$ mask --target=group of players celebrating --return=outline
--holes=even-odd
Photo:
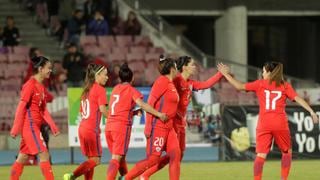
[[[81,120],[78,131],[82,153],[88,158],[71,173],[64,174],[64,180],[74,179],[83,175],[86,180],[93,179],[95,166],[100,164],[102,149],[100,141],[100,122],[102,114],[107,119],[105,131],[106,138],[111,157],[107,171],[106,179],[112,180],[116,178],[118,171],[121,179],[129,180],[137,178],[147,180],[153,174],[169,163],[169,176],[171,180],[180,180],[180,166],[186,146],[186,112],[193,91],[210,88],[224,76],[237,90],[254,91],[258,97],[260,108],[258,125],[256,131],[256,158],[254,162],[254,180],[261,179],[264,162],[269,151],[273,140],[278,146],[282,153],[281,176],[282,180],[287,180],[291,164],[291,141],[289,128],[285,110],[286,98],[295,101],[309,112],[315,124],[319,121],[317,115],[303,99],[299,97],[290,84],[283,79],[283,65],[278,62],[266,62],[263,67],[262,79],[247,83],[242,83],[230,75],[230,68],[220,62],[217,66],[218,72],[205,81],[196,81],[189,78],[196,73],[196,63],[190,56],[182,56],[177,59],[161,56],[159,60],[159,68],[160,75],[155,81],[152,86],[147,103],[143,101],[143,95],[133,87],[134,74],[125,62],[120,68],[119,75],[121,82],[113,88],[109,102],[107,100],[105,86],[108,79],[108,72],[106,66],[95,64],[88,64],[85,80],[81,97],[81,104],[80,108]],[[12,129],[10,135],[14,138],[21,133],[21,140],[19,154],[11,169],[10,179],[15,180],[20,178],[29,155],[39,155],[41,171],[46,180],[55,179],[49,160],[49,154],[40,132],[41,123],[48,123],[54,135],[58,135],[59,131],[46,108],[46,90],[42,83],[44,79],[49,77],[52,70],[52,64],[47,58],[40,56],[32,58],[33,68],[33,75],[23,86]],[[130,138],[133,116],[142,113],[143,109],[146,113],[145,136],[147,140],[146,149],[146,158],[136,163],[132,169],[128,171],[126,159]],[[137,104],[142,109],[134,109]]]

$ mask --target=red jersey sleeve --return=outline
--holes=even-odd
[[[19,134],[21,131],[23,124],[24,116],[26,113],[26,109],[27,103],[24,101],[20,101],[17,107],[17,108],[14,121],[12,128],[10,132],[10,134],[15,136]]]
[[[293,101],[297,95],[297,94],[291,85],[292,84],[286,83],[286,90],[285,88],[286,95],[289,99]]]
[[[165,92],[166,91],[168,86],[167,83],[169,82],[162,80],[164,79],[158,79],[154,84],[151,89],[148,100],[148,104],[150,104],[154,108],[156,103]],[[146,136],[150,136],[152,127],[152,123],[153,115],[146,113],[146,119],[145,130],[144,132]]]
[[[31,98],[33,93],[34,85],[31,83],[27,83],[29,84],[25,84],[22,89],[21,94],[21,101],[23,101],[27,103],[29,102]]]
[[[205,81],[196,81],[190,80],[193,85],[193,89],[196,90],[206,89],[211,87],[215,84],[221,79],[223,75],[219,72],[218,72],[207,80]]]
[[[257,91],[260,86],[260,80],[256,80],[256,81],[246,83],[245,86],[245,90],[248,91]]]
[[[133,93],[132,98],[134,102],[136,99],[143,99],[143,95],[137,90],[134,88],[132,88]]]
[[[99,91],[98,94],[98,103],[99,107],[101,105],[107,105],[108,104],[107,101],[106,91],[105,88],[101,87],[98,91]]]

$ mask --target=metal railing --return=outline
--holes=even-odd
[[[167,22],[142,0],[122,0],[128,5],[135,10],[137,14],[141,17],[157,30],[159,37],[164,36],[169,39],[173,42],[178,46],[184,50],[192,57],[196,60],[202,63],[204,67],[211,67],[215,66],[217,62],[223,62],[230,65],[234,69],[238,71],[242,71],[246,77],[242,77],[242,79],[252,80],[260,78],[261,76],[262,69],[251,66],[245,65],[231,61],[216,57],[206,54],[201,50],[197,47],[189,40],[184,36],[176,31],[174,27],[173,27]],[[305,80],[289,76],[286,76],[287,80],[292,83],[295,88],[303,88],[320,87],[320,85],[310,80]]]

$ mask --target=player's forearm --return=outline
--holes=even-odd
[[[308,103],[303,99],[301,97],[297,96],[295,97],[295,101],[310,113],[310,114],[315,113]]]
[[[14,121],[13,126],[11,130],[10,134],[15,135],[19,134],[21,131],[23,125],[23,121],[25,116],[26,111],[26,107],[27,103],[24,101],[20,101],[17,107],[17,108]]]
[[[53,134],[57,134],[59,131],[59,130],[54,121],[49,113],[47,109],[44,111],[44,117],[43,117],[44,119],[50,127],[51,130]]]
[[[202,89],[206,89],[211,87],[217,83],[223,76],[219,71],[218,73],[217,73],[213,76],[211,77],[207,80],[203,82],[195,83],[194,85],[194,89],[198,90]]]
[[[159,112],[156,110],[151,106],[147,103],[143,102],[142,102],[140,107],[147,112],[155,116],[159,117],[160,116],[160,112]]]
[[[241,82],[233,78],[230,74],[227,74],[223,76],[225,76],[225,77],[231,85],[235,87],[236,89],[241,90],[245,90],[245,86],[244,83]]]

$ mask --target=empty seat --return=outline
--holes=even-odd
[[[148,50],[149,53],[158,53],[163,54],[165,52],[163,48],[159,47],[149,47]]]
[[[117,46],[124,47],[124,46],[128,46],[132,45],[132,37],[130,36],[123,35],[125,36],[119,35],[121,36],[115,36]]]
[[[30,48],[25,46],[14,46],[13,49],[13,53],[16,54],[21,54],[27,56],[28,56]]]
[[[149,46],[153,46],[153,44],[149,36],[134,36],[134,39],[133,44],[135,45],[149,47]]]
[[[9,62],[8,60],[9,63],[18,62],[27,62],[28,59],[26,55],[18,54],[9,54],[8,57]]]
[[[124,47],[114,46],[116,47],[112,47],[112,53],[127,54],[128,52],[128,47]]]
[[[137,61],[144,61],[144,54],[138,53],[130,53],[126,55],[126,59],[128,62]]]
[[[132,71],[136,71],[143,72],[145,70],[146,66],[144,61],[131,61],[130,63],[130,60],[128,64],[129,66]]]
[[[112,48],[110,47],[116,46],[116,44],[113,36],[98,36],[98,42],[99,46],[103,47],[107,47]]]
[[[147,52],[147,48],[143,46],[134,46],[130,47],[130,53],[138,53],[145,54]]]
[[[80,44],[81,46],[90,45],[97,45],[97,43],[96,36],[81,36],[80,39]]]
[[[145,53],[145,58],[144,58],[146,62],[154,61],[159,62],[160,56],[160,54],[158,53],[147,53],[146,55]]]
[[[115,53],[111,53],[113,54],[109,54],[108,57],[109,62],[116,64],[123,64],[121,63],[125,62],[126,57],[125,54]]]

